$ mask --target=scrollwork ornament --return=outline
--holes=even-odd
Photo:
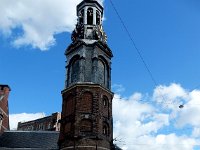
[[[77,24],[75,29],[72,33],[71,38],[74,43],[77,39],[83,39],[84,37],[84,25],[82,24]]]

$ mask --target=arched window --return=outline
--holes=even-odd
[[[87,24],[89,25],[93,25],[93,9],[92,8],[88,8],[87,13]]]
[[[64,107],[65,111],[65,116],[71,115],[74,111],[74,103],[73,96],[72,95],[68,97],[66,101],[65,99],[65,109]]]
[[[92,121],[88,119],[85,119],[81,121],[81,126],[80,131],[83,132],[91,132],[92,130]]]
[[[107,61],[103,56],[99,56],[98,67],[99,71],[98,69],[99,73],[99,81],[100,81],[102,82],[98,82],[101,84],[108,88],[109,88],[110,82],[109,84],[110,80],[109,69],[109,65]]]
[[[109,136],[109,127],[107,123],[103,123],[103,134],[107,136]]]
[[[80,65],[79,59],[75,59],[77,60],[74,60],[72,64],[71,75],[71,83],[78,82],[79,80]]]
[[[96,12],[96,24],[99,25],[100,25],[100,14],[98,10]]]
[[[105,66],[102,60],[99,60],[98,63],[99,79],[98,77],[99,84],[105,85]]]
[[[108,103],[108,98],[105,96],[103,96],[103,106],[106,107],[107,107],[109,102]]]
[[[84,16],[84,9],[80,11],[79,14],[79,20],[80,24],[83,24]]]
[[[81,108],[80,106],[80,111],[90,113],[92,112],[92,108],[93,100],[92,101],[93,97],[92,94],[88,92],[86,92],[82,95],[81,104],[80,102]]]
[[[103,100],[102,105],[103,113],[104,117],[110,118],[109,117],[109,98],[108,100],[107,96],[103,96],[102,102]]]
[[[65,126],[65,130],[64,128],[65,133],[69,133],[71,130],[71,123],[67,123]]]

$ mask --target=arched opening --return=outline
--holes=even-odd
[[[109,117],[109,98],[108,100],[107,96],[103,96],[102,103],[102,108],[104,117],[110,118]]]
[[[87,24],[89,25],[93,25],[93,9],[92,8],[88,8],[87,13]]]
[[[103,123],[103,135],[109,136],[109,127],[107,123]]]
[[[102,65],[100,65],[100,63],[99,64],[99,66],[98,66],[100,70],[99,71],[101,72],[100,76],[104,75],[104,79],[103,77],[104,80],[103,85],[108,88],[110,87],[110,76],[109,65],[107,61],[103,56],[99,56],[99,62],[100,62],[100,60],[103,65],[104,65],[104,70]],[[100,78],[101,80],[101,77]]]
[[[83,24],[84,20],[84,9],[80,11],[79,14],[79,23],[82,24]]]
[[[98,10],[96,12],[96,24],[99,25],[100,25],[100,14]]]
[[[105,66],[102,60],[99,60],[98,63],[99,79],[98,77],[99,83],[100,84],[105,85]]]
[[[105,96],[103,96],[103,106],[106,107],[107,107],[109,102],[108,103],[108,98]]]
[[[72,83],[73,83],[78,81],[79,69],[79,60],[77,60],[73,62],[72,67],[72,71],[71,75]]]
[[[69,84],[74,83],[79,81],[80,66],[80,62],[79,57],[80,59],[79,55],[75,55],[77,56],[74,56],[71,60],[69,64],[68,74],[69,78],[68,81],[69,79]]]
[[[91,113],[92,112],[93,98],[92,93],[88,92],[84,92],[86,93],[83,93],[82,98],[80,101],[81,101],[80,104],[81,108],[80,106],[80,111],[87,113]]]
[[[75,106],[74,105],[75,103],[72,95],[70,95],[64,103],[66,103],[64,105],[65,109],[64,107],[65,113],[65,114],[63,115],[68,116],[74,113],[74,108]]]

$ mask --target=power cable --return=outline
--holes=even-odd
[[[148,73],[155,86],[156,86],[158,85],[156,80],[153,75],[142,55],[141,51],[140,50],[137,46],[127,27],[124,22],[117,9],[112,1],[113,0],[110,0],[110,2],[118,17],[126,32],[128,36],[132,43],[132,44],[136,50],[136,51],[138,54]]]
[[[140,50],[137,46],[135,42],[133,37],[131,35],[127,27],[119,13],[112,0],[110,0],[110,2],[112,6],[120,21],[128,36],[133,46],[138,54],[138,55],[147,71],[151,79],[154,84],[155,87],[159,86],[158,85],[158,84],[154,76],[153,75],[153,74],[149,68]],[[165,99],[163,95],[161,94],[161,96],[164,102]],[[159,92],[160,93],[161,93],[160,91],[158,88]]]

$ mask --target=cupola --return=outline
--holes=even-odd
[[[72,41],[74,42],[81,39],[86,39],[85,41],[83,42],[87,41],[87,39],[92,40],[98,41],[97,40],[101,41],[105,43],[107,42],[107,38],[105,33],[103,30],[102,24],[103,12],[103,8],[100,3],[94,0],[83,0],[77,7],[77,17],[78,19],[76,27],[72,34]]]

